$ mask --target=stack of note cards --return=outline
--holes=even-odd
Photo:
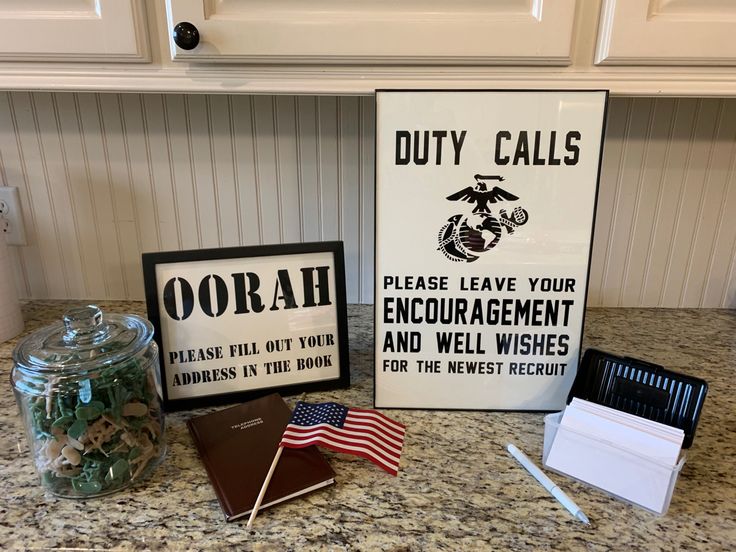
[[[571,402],[562,413],[549,415],[546,419],[544,464],[548,467],[590,484],[616,496],[658,513],[666,512],[677,476],[684,462],[680,457],[684,436],[683,430],[605,406],[574,397]]]

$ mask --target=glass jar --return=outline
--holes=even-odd
[[[100,496],[122,489],[147,476],[165,455],[164,419],[157,392],[159,369],[158,348],[152,339],[154,327],[147,321],[135,315],[103,314],[98,307],[91,305],[66,312],[62,322],[43,328],[20,341],[13,353],[12,385],[25,426],[32,456],[44,487],[57,496],[79,498]]]

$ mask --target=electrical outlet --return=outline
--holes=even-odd
[[[25,231],[20,203],[19,195],[17,187],[0,187],[0,233],[3,234],[8,245],[26,245]]]

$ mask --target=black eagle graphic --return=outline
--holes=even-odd
[[[502,176],[476,174],[474,177],[476,180],[476,186],[469,186],[457,192],[447,196],[447,200],[457,201],[461,200],[476,204],[472,212],[475,213],[491,213],[487,205],[501,201],[514,201],[520,198],[496,186],[488,191],[486,183],[482,180],[496,180],[500,182],[505,181]]]

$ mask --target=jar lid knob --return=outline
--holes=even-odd
[[[63,317],[64,324],[66,331],[64,337],[64,341],[69,342],[73,341],[81,335],[89,334],[98,331],[103,319],[102,311],[95,305],[89,305],[72,309],[66,312]]]

